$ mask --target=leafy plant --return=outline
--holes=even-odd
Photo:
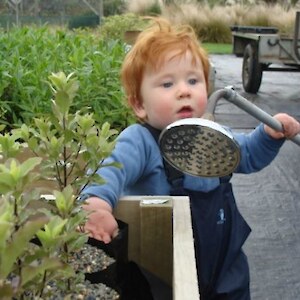
[[[74,112],[83,108],[90,108],[95,113],[94,117],[100,124],[107,120],[114,128],[121,129],[125,127],[134,120],[129,110],[124,104],[124,94],[120,84],[119,71],[125,54],[124,43],[110,38],[104,40],[95,32],[84,30],[69,31],[65,30],[58,30],[45,26],[40,27],[30,27],[14,28],[9,31],[1,32],[0,39],[0,94],[2,123],[7,124],[7,130],[24,123],[30,125],[34,117],[43,115],[51,110],[51,102],[47,100],[51,97],[51,93],[45,80],[51,72],[62,70],[67,74],[75,71],[81,86],[78,92],[78,97],[74,99],[70,112]]]
[[[48,272],[65,267],[62,261],[54,257],[48,257],[37,247],[31,241],[42,227],[49,222],[49,217],[43,214],[39,214],[39,210],[33,210],[29,205],[39,199],[39,195],[38,191],[29,188],[39,177],[39,173],[33,170],[41,163],[41,158],[31,158],[21,163],[16,157],[22,150],[22,146],[18,141],[18,136],[13,133],[0,134],[0,147],[3,161],[0,165],[0,229],[0,293],[3,299],[10,299],[13,297],[21,297],[27,289],[32,290],[34,285],[38,289],[42,281],[42,274]]]
[[[126,14],[110,16],[105,18],[103,24],[100,28],[101,37],[105,39],[109,38],[113,38],[114,39],[123,41],[124,35],[125,32],[131,30],[143,30],[147,24],[147,21],[138,15],[131,13],[126,13]]]
[[[83,276],[75,273],[69,264],[73,252],[79,250],[87,240],[87,235],[78,230],[85,221],[87,216],[85,211],[81,209],[79,198],[82,189],[92,181],[100,184],[104,181],[96,172],[99,168],[107,166],[103,161],[110,154],[114,147],[117,131],[110,129],[110,124],[104,123],[101,127],[95,120],[92,113],[79,111],[71,113],[72,107],[79,88],[79,83],[72,72],[68,77],[62,72],[50,75],[50,83],[53,94],[51,113],[34,119],[34,125],[30,126],[24,124],[19,128],[0,136],[1,153],[5,162],[0,165],[0,192],[1,196],[0,209],[0,294],[5,296],[9,299],[27,296],[45,298],[45,287],[52,282],[67,294],[76,289],[76,284],[83,281]],[[17,157],[24,153],[25,149],[31,151],[33,157],[28,158],[22,163]],[[46,201],[42,193],[46,193],[52,200]],[[120,166],[116,163],[111,163],[115,168]]]

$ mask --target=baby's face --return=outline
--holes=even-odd
[[[201,117],[205,111],[207,103],[207,89],[202,64],[199,59],[193,64],[191,52],[187,52],[182,56],[174,56],[174,51],[166,57],[165,63],[157,71],[149,68],[145,70],[141,87],[141,92],[142,104],[134,109],[136,114],[140,119],[144,119],[155,128],[162,129],[174,121],[185,118]]]

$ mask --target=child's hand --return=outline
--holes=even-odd
[[[276,119],[282,124],[283,128],[283,132],[279,132],[273,129],[266,125],[264,125],[265,132],[269,135],[275,139],[286,138],[291,138],[295,136],[296,134],[300,133],[300,123],[294,118],[287,114],[283,113],[278,114],[273,117]]]
[[[88,219],[84,227],[85,232],[89,233],[89,236],[102,241],[105,243],[109,243],[118,233],[118,226],[117,222],[112,213],[112,209],[109,204],[105,201],[96,197],[92,197],[86,200],[87,204],[83,205],[83,209],[84,209],[90,212]]]

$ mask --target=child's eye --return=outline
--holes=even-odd
[[[189,84],[194,85],[198,82],[198,80],[194,78],[188,80]]]
[[[166,82],[161,85],[165,88],[168,88],[172,86],[174,84],[171,82]]]

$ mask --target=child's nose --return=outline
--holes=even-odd
[[[189,84],[184,83],[180,83],[178,86],[177,94],[177,98],[181,99],[184,98],[189,97],[191,93],[190,88],[188,85]]]

